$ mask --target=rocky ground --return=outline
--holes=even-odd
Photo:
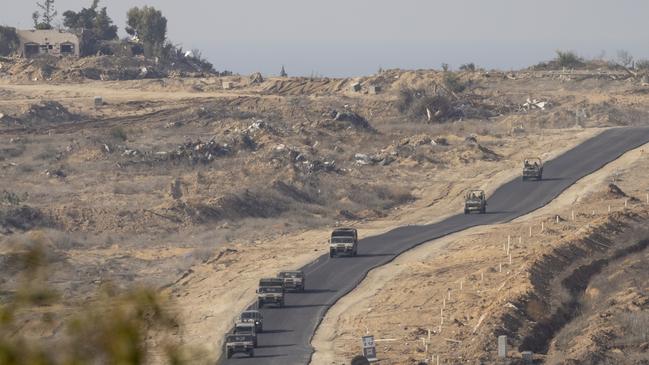
[[[548,159],[593,135],[599,128],[642,123],[646,118],[646,88],[640,80],[616,73],[488,72],[449,73],[393,70],[371,77],[351,79],[228,77],[142,79],[126,81],[60,80],[36,81],[5,74],[0,83],[0,136],[5,142],[0,150],[0,186],[4,186],[0,211],[0,254],[5,262],[38,239],[48,248],[51,286],[62,294],[63,304],[52,311],[54,321],[61,321],[78,306],[93,300],[97,288],[108,282],[120,287],[152,285],[174,298],[183,326],[177,330],[186,344],[205,348],[212,358],[219,353],[221,336],[234,316],[253,299],[256,280],[261,276],[301,265],[323,253],[328,230],[339,224],[358,226],[362,236],[378,233],[403,224],[432,222],[459,211],[464,190],[477,186],[490,190],[519,173],[521,160],[530,154]],[[18,284],[20,267],[2,266],[1,293],[10,297]],[[469,254],[486,261],[495,254],[487,249]],[[61,327],[51,326],[39,336],[61,336]],[[95,95],[104,98],[101,106],[95,106]],[[351,89],[360,82],[359,92]]]

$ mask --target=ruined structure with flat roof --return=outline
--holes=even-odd
[[[74,34],[68,32],[57,30],[19,30],[17,31],[20,42],[20,48],[18,53],[23,57],[28,58],[36,57],[41,55],[68,56],[79,57],[79,38]]]

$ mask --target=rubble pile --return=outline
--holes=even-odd
[[[80,119],[80,116],[70,112],[61,103],[54,101],[45,101],[45,102],[30,105],[23,113],[15,117],[14,119],[23,123],[30,124],[34,124],[55,123],[75,121]]]
[[[341,173],[342,169],[338,169],[334,160],[323,160],[314,156],[310,153],[306,151],[302,151],[296,147],[292,147],[280,144],[273,149],[271,158],[271,162],[275,167],[280,168],[289,164],[298,172],[308,175],[323,172],[327,172]]]
[[[332,130],[337,130],[346,129],[351,127],[359,130],[374,131],[374,129],[366,119],[357,113],[349,111],[340,112],[336,110],[333,110],[324,114],[328,119],[320,123],[321,126]]]
[[[175,150],[168,154],[168,158],[171,160],[189,160],[192,164],[201,163],[208,163],[212,161],[217,157],[229,155],[233,152],[231,147],[227,144],[220,144],[213,138],[207,142],[203,142],[199,139],[195,141],[188,141],[181,145]]]
[[[369,154],[358,153],[354,155],[354,160],[357,165],[376,165],[387,166],[394,162],[400,158],[413,158],[422,147],[446,146],[449,142],[444,138],[431,138],[430,136],[423,134],[405,138],[383,149],[378,153],[367,155]]]

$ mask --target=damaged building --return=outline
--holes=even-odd
[[[45,55],[79,57],[79,38],[74,34],[68,32],[57,30],[21,30],[17,31],[20,42],[20,48],[19,53],[22,57],[29,58]]]

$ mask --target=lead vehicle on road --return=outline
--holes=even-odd
[[[477,212],[482,214],[486,213],[487,200],[484,191],[480,190],[471,190],[465,195],[465,199],[464,214],[468,214],[473,212]]]
[[[532,179],[537,180],[542,180],[543,170],[543,163],[541,159],[537,157],[529,157],[524,160],[522,178],[523,182],[524,181]]]
[[[357,256],[358,245],[357,230],[354,228],[337,228],[331,233],[331,237],[329,241],[330,247],[330,257],[334,257],[343,254],[353,256]]]

